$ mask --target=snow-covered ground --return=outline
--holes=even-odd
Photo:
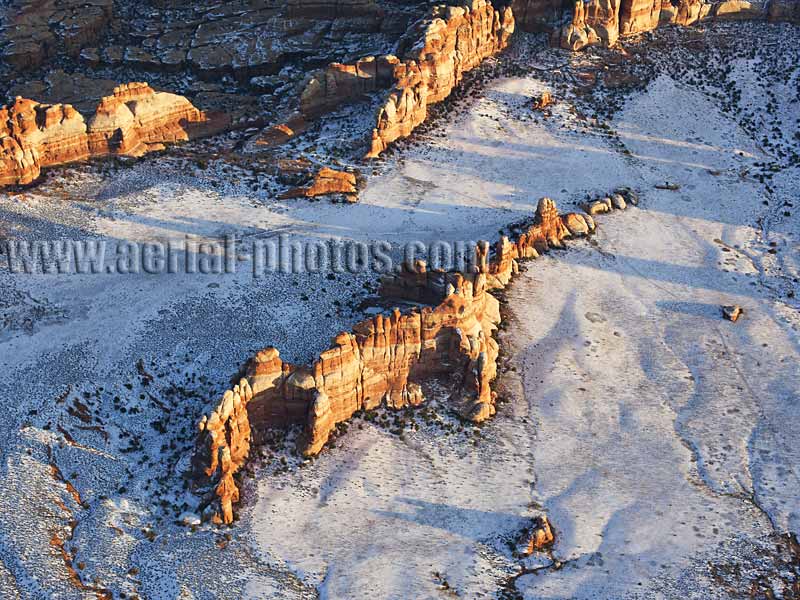
[[[530,110],[530,98],[552,85],[534,75],[500,79],[449,112],[449,119],[377,166],[357,205],[274,201],[219,173],[215,186],[170,162],[146,161],[105,175],[96,167],[69,168],[38,189],[0,200],[0,214],[13,237],[144,241],[185,236],[269,239],[285,232],[292,240],[343,239],[404,241],[494,239],[505,225],[531,214],[540,196],[552,196],[562,209],[625,184],[640,190],[641,206],[601,218],[597,236],[528,264],[509,292],[510,328],[502,334],[508,369],[497,384],[503,403],[497,418],[478,429],[458,423],[432,394],[432,411],[374,420],[356,420],[328,452],[304,464],[281,443],[263,453],[246,481],[239,519],[232,529],[176,525],[177,516],[197,501],[181,489],[196,416],[225,387],[240,363],[259,347],[275,344],[287,360],[309,361],[334,334],[362,318],[358,302],[370,295],[375,275],[268,275],[254,280],[245,256],[235,275],[14,275],[0,271],[0,402],[4,417],[0,435],[0,597],[78,598],[107,589],[145,598],[468,598],[725,597],[761,578],[777,588],[797,573],[782,563],[776,535],[800,530],[798,431],[798,268],[797,167],[782,168],[766,183],[759,181],[760,163],[774,161],[760,136],[773,125],[765,119],[756,135],[744,131],[707,91],[664,74],[631,95],[610,124],[618,137],[587,122],[585,102],[560,97],[549,118]],[[514,551],[519,535],[539,513],[547,513],[558,537],[552,553],[521,560]],[[752,110],[774,100],[785,123],[796,123],[800,110],[789,92],[776,96],[742,95]],[[729,76],[747,90],[765,71],[757,60],[740,60]],[[721,320],[720,305],[737,303],[746,311],[737,324]],[[72,581],[53,534],[62,540],[81,583]],[[785,88],[796,88],[796,67]],[[667,181],[678,190],[656,189]]]

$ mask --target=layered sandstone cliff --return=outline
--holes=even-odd
[[[720,19],[762,19],[796,21],[800,20],[800,4],[795,0],[765,0],[761,1],[731,0],[712,2],[701,0],[578,0],[574,6],[572,22],[561,31],[561,46],[568,49],[578,50],[588,45],[599,43],[611,47],[620,36],[632,35],[653,30],[664,24],[690,25],[707,18]]]
[[[245,463],[252,439],[258,442],[268,428],[303,425],[302,451],[306,456],[319,453],[337,424],[350,418],[355,412],[383,405],[395,409],[422,404],[424,397],[422,385],[432,377],[445,376],[453,390],[452,398],[463,417],[479,423],[495,414],[495,396],[490,386],[496,375],[497,344],[493,334],[501,320],[498,301],[489,291],[505,287],[517,271],[519,258],[532,258],[552,247],[560,247],[564,238],[588,234],[595,227],[591,217],[579,214],[559,215],[553,201],[545,198],[539,204],[534,224],[513,242],[504,237],[491,249],[486,242],[476,247],[475,268],[466,273],[428,270],[422,262],[382,279],[380,294],[387,298],[400,299],[426,305],[404,313],[396,309],[390,315],[378,315],[355,326],[351,332],[341,333],[311,366],[295,366],[282,361],[276,348],[265,348],[246,364],[243,377],[199,424],[199,434],[193,462],[199,486],[207,491],[206,503],[213,503],[221,521],[232,522],[232,504],[239,498],[233,475]]]
[[[426,119],[428,105],[444,100],[462,79],[464,74],[478,66],[485,59],[498,53],[505,48],[514,29],[514,17],[511,7],[496,9],[487,0],[472,0],[460,6],[436,6],[429,18],[417,24],[420,30],[418,41],[395,68],[395,85],[378,113],[367,157],[377,157],[392,142],[408,135]]]
[[[22,185],[31,183],[40,176],[42,168],[105,155],[141,155],[163,144],[187,140],[194,133],[210,133],[208,117],[184,97],[164,92],[156,92],[145,83],[134,82],[116,87],[113,94],[102,99],[95,113],[87,123],[82,115],[70,105],[49,105],[18,97],[11,106],[0,108],[0,185]]]
[[[348,201],[356,202],[358,191],[356,174],[344,171],[339,171],[323,166],[314,176],[308,185],[291,188],[280,197],[286,199],[305,197],[310,198],[319,196],[342,195],[346,197]]]
[[[367,158],[377,157],[391,142],[408,135],[427,118],[427,106],[447,98],[466,73],[505,48],[514,29],[514,19],[511,7],[496,10],[488,0],[466,0],[458,5],[437,5],[405,35],[402,45],[408,47],[401,58],[391,55],[363,58],[353,64],[333,63],[310,76],[300,97],[299,113],[306,119],[315,118],[365,94],[386,89],[388,94],[377,114]]]
[[[572,3],[568,0],[513,0],[511,4],[517,28],[526,31],[549,31],[562,22],[564,16],[572,7]]]
[[[396,57],[389,55],[375,57],[365,57],[352,64],[331,63],[323,70],[311,75],[300,97],[300,112],[307,117],[313,118],[330,111],[342,104],[355,99],[365,94],[389,88],[394,81],[395,67],[401,62]]]

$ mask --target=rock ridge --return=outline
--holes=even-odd
[[[660,26],[671,24],[686,26],[707,19],[757,19],[800,22],[800,3],[795,0],[727,0],[720,2],[709,2],[702,0],[576,0],[572,20],[560,33],[560,44],[564,48],[576,51],[594,43],[612,47],[619,38],[653,30]]]
[[[316,118],[364,95],[385,90],[387,94],[377,113],[366,158],[378,157],[394,140],[407,136],[427,118],[427,105],[443,101],[461,81],[464,74],[478,66],[487,58],[505,49],[514,30],[514,19],[511,6],[496,10],[488,0],[464,0],[454,5],[435,5],[425,17],[418,21],[406,32],[398,46],[405,47],[401,58],[393,55],[366,56],[351,64],[331,63],[324,69],[310,75],[300,96],[299,113],[306,119]]]
[[[493,335],[501,321],[499,302],[490,291],[504,288],[518,271],[518,260],[537,257],[542,252],[563,247],[563,239],[588,235],[596,226],[588,214],[571,213],[560,215],[552,199],[540,199],[533,223],[514,242],[504,236],[490,248],[487,241],[476,246],[474,267],[466,272],[430,271],[422,260],[382,279],[379,294],[385,298],[422,304],[404,313],[395,308],[389,315],[377,315],[336,336],[330,348],[320,354],[311,365],[298,366],[283,362],[276,347],[264,348],[245,364],[239,382],[199,421],[199,431],[192,461],[196,491],[204,496],[200,509],[212,512],[215,521],[229,523],[233,520],[232,507],[240,495],[233,476],[246,462],[252,444],[263,440],[268,429],[299,425],[303,427],[299,450],[307,457],[319,453],[338,423],[348,420],[355,412],[383,405],[396,409],[419,405],[425,401],[422,385],[432,378],[445,377],[453,391],[454,403],[462,417],[478,423],[495,415],[495,394],[492,389],[499,349]]]
[[[181,141],[218,131],[223,125],[196,108],[185,97],[165,92],[156,92],[146,82],[132,82],[115,87],[112,95],[102,98],[94,114],[88,121],[70,104],[44,104],[18,96],[10,106],[0,108],[0,186],[29,184],[38,179],[43,168],[108,155],[140,156],[150,151],[164,148],[163,144]]]

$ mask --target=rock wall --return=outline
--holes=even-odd
[[[504,49],[514,29],[514,17],[511,7],[496,10],[485,0],[471,0],[459,6],[436,6],[428,18],[418,23],[419,32],[418,41],[405,55],[403,61],[395,67],[395,85],[378,113],[370,147],[367,157],[376,157],[397,139],[408,136],[427,117],[427,105],[444,100],[462,79],[464,74],[479,65],[482,61]]]
[[[773,0],[769,3],[768,14],[768,19],[772,21],[786,21],[800,23],[800,3],[796,0]]]
[[[323,166],[313,177],[310,183],[304,186],[291,188],[281,195],[281,199],[287,199],[304,197],[311,198],[319,196],[342,195],[350,202],[356,202],[358,193],[356,173],[339,171]]]
[[[376,57],[365,57],[353,64],[332,63],[325,69],[311,75],[300,97],[300,111],[306,118],[314,118],[332,110],[342,104],[355,99],[365,94],[389,88],[394,81],[395,67],[401,62],[396,57],[389,55]]]
[[[427,106],[447,98],[466,73],[505,48],[514,29],[514,18],[510,6],[496,11],[488,0],[467,0],[456,6],[440,5],[433,7],[427,17],[417,22],[403,37],[398,46],[408,46],[401,59],[392,55],[363,58],[353,64],[332,63],[325,69],[311,75],[300,97],[299,114],[308,119],[315,118],[367,93],[388,90],[388,95],[378,112],[367,158],[377,157],[392,141],[407,136],[427,118]]]
[[[145,83],[134,82],[116,87],[111,95],[102,99],[95,113],[87,123],[82,115],[70,105],[48,105],[18,97],[11,106],[0,108],[0,186],[29,184],[40,176],[42,168],[105,155],[141,155],[163,144],[186,140],[193,134],[199,135],[213,132],[214,124],[205,114],[197,109],[185,97],[163,92],[156,92]]]
[[[588,45],[599,43],[611,47],[620,36],[632,35],[652,30],[663,24],[690,25],[706,18],[723,19],[762,19],[794,21],[800,20],[800,3],[795,0],[766,0],[759,2],[750,2],[746,0],[727,0],[723,2],[707,2],[703,0],[590,0],[586,2],[578,0],[574,6],[572,22],[563,29],[561,35],[561,47],[573,50],[578,50]]]
[[[533,32],[550,31],[561,24],[564,18],[572,9],[572,3],[568,0],[513,0],[511,5],[515,20],[516,26],[525,31]]]
[[[389,315],[378,315],[355,326],[351,332],[340,333],[312,365],[299,367],[283,362],[276,348],[263,349],[245,365],[244,376],[199,423],[199,433],[193,462],[199,490],[206,490],[205,505],[213,504],[217,519],[229,523],[232,519],[232,504],[239,498],[233,475],[246,461],[252,439],[258,441],[267,428],[301,424],[304,428],[302,451],[306,456],[319,453],[337,424],[350,418],[356,411],[370,409],[382,404],[393,409],[419,405],[425,400],[421,385],[432,377],[444,376],[453,390],[454,403],[463,417],[479,423],[495,414],[495,396],[490,387],[495,377],[498,346],[492,335],[501,320],[498,301],[489,291],[506,286],[517,271],[517,259],[534,257],[552,247],[560,247],[564,238],[589,234],[595,224],[588,215],[571,214],[561,217],[551,199],[540,200],[533,225],[513,242],[504,237],[491,250],[485,241],[476,248],[475,269],[469,273],[429,271],[422,262],[382,279],[380,293],[385,297],[427,304],[404,313],[396,309]]]

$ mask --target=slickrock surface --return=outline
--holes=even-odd
[[[184,97],[163,92],[156,92],[145,83],[134,82],[116,87],[112,95],[103,98],[95,113],[88,122],[70,105],[47,105],[18,97],[11,106],[0,108],[0,185],[29,184],[40,176],[42,168],[81,160],[91,157],[114,155],[139,156],[153,149],[163,149],[163,144],[189,140],[192,133],[205,131],[200,127],[210,120]]]
[[[305,425],[302,453],[311,457],[320,451],[337,425],[359,411],[367,411],[382,405],[395,409],[421,405],[424,400],[421,384],[432,377],[445,375],[450,384],[462,388],[455,403],[464,418],[479,424],[495,414],[495,395],[490,386],[496,376],[497,344],[492,335],[501,321],[498,301],[488,291],[505,287],[518,270],[518,258],[533,258],[552,247],[563,247],[563,239],[589,231],[585,218],[574,213],[561,218],[552,200],[544,197],[538,204],[535,223],[513,243],[504,237],[497,243],[490,261],[488,244],[479,245],[476,251],[476,273],[451,273],[428,271],[422,262],[399,274],[384,277],[380,295],[391,299],[416,301],[434,305],[403,314],[397,308],[388,316],[379,315],[354,327],[352,333],[343,333],[334,338],[334,345],[309,367],[297,367],[282,361],[276,348],[263,349],[245,367],[246,376],[233,390],[227,391],[218,406],[199,422],[200,433],[193,461],[201,488],[212,487],[222,514],[214,513],[214,518],[230,524],[233,518],[231,505],[240,497],[232,475],[246,464],[252,431],[257,439],[263,440],[267,429],[295,424]]]
[[[95,43],[102,35],[113,15],[113,0],[12,0],[7,10],[8,17],[3,24],[1,33],[8,41],[2,52],[2,57],[12,66],[18,69],[31,69],[39,66],[47,59],[52,58],[61,53],[76,57],[83,47]]]

